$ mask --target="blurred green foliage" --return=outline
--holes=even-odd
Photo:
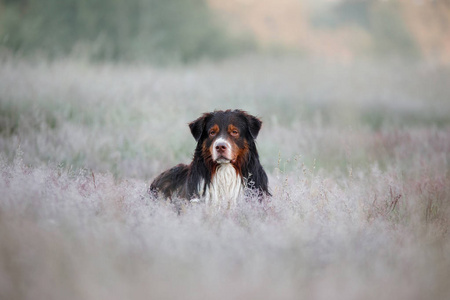
[[[316,28],[327,28],[332,29],[342,27],[354,27],[362,29],[369,34],[372,40],[371,48],[362,50],[375,57],[381,57],[394,56],[406,58],[414,58],[418,57],[420,52],[412,35],[405,23],[398,1],[388,1],[368,0],[364,1],[358,0],[346,0],[342,1],[337,1],[326,10],[312,17],[311,22]]]
[[[215,19],[204,0],[124,0],[0,0],[0,44],[15,53],[27,55],[39,53],[50,58],[67,55],[81,55],[96,60],[148,61],[164,63],[168,61],[189,62],[204,58],[221,58],[253,48],[255,43],[247,37],[231,37]]]
[[[415,42],[411,34],[407,28],[402,18],[399,10],[398,3],[394,1],[395,2],[378,3],[371,7],[371,32],[376,43],[373,50],[377,55],[393,54],[404,57],[416,57],[419,55],[419,51]]]

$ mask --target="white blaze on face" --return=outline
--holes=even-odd
[[[232,160],[231,145],[226,139],[219,137],[214,142],[212,146],[212,156],[213,160],[220,164],[224,163],[228,163]],[[227,148],[224,150],[219,150],[223,146]],[[218,151],[223,151],[221,152]]]

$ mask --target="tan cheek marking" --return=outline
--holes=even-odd
[[[208,153],[207,154],[208,150],[206,144],[206,140],[205,140],[202,145],[202,153],[205,157]]]
[[[211,158],[213,155],[214,147],[214,143],[211,143],[210,147],[209,148],[209,153],[211,154]]]
[[[240,149],[237,147],[238,148],[237,155],[238,157],[243,158],[245,157],[245,155],[249,150],[248,144],[245,140],[244,148]]]

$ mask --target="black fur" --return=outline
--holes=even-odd
[[[210,113],[205,113],[199,118],[189,124],[191,132],[197,143],[193,159],[190,165],[180,164],[160,174],[151,184],[149,191],[156,198],[160,192],[166,198],[170,199],[175,195],[180,198],[188,199],[199,198],[203,196],[208,186],[210,185],[212,176],[217,165],[206,151],[212,142],[208,140],[210,125],[219,123],[221,127],[225,127],[232,123],[240,129],[241,136],[235,140],[236,144],[243,153],[238,162],[233,165],[240,174],[243,179],[243,183],[247,189],[257,193],[261,201],[264,196],[270,196],[268,185],[268,178],[263,168],[260,163],[255,141],[261,128],[262,123],[259,119],[240,110],[217,111]],[[202,180],[205,184],[199,187]]]

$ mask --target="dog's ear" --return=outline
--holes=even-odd
[[[246,122],[248,126],[249,132],[253,139],[256,139],[260,130],[262,125],[262,121],[258,118],[254,116],[249,114],[246,111],[240,110],[233,111],[239,113],[241,118]]]
[[[249,118],[249,129],[251,134],[254,139],[256,139],[260,130],[262,125],[262,121],[259,119],[255,117],[250,115]]]
[[[198,142],[201,137],[206,125],[206,119],[212,114],[206,113],[205,114],[190,123],[189,122],[189,127],[193,136],[197,142]]]
[[[256,139],[260,130],[262,125],[262,121],[256,117],[255,117],[251,115],[247,115],[248,125],[249,123],[249,129],[250,133],[254,140],[255,139]]]

